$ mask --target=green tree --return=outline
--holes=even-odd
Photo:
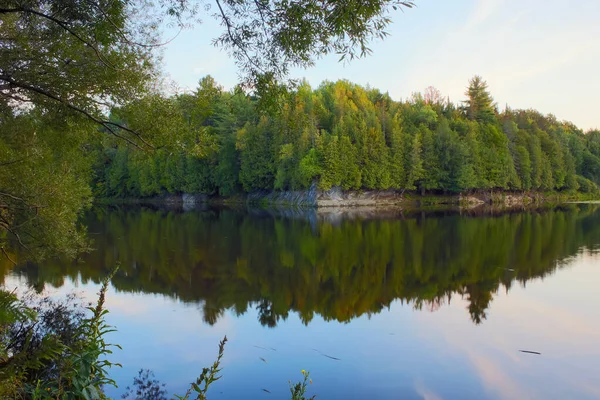
[[[467,114],[469,119],[475,120],[486,123],[493,122],[495,118],[493,98],[489,92],[487,82],[480,76],[476,75],[469,81],[469,85],[465,94],[469,98],[465,101]]]
[[[319,183],[319,187],[324,190],[328,190],[335,186],[339,186],[341,184],[342,176],[342,170],[344,166],[341,163],[339,153],[340,146],[338,144],[339,139],[337,135],[331,135],[325,134],[321,143],[318,149],[322,161],[321,164],[321,178]]]
[[[301,161],[299,167],[299,175],[300,179],[301,187],[306,188],[310,187],[314,180],[318,178],[322,172],[321,166],[319,161],[319,157],[316,149],[312,148]]]
[[[273,144],[271,127],[269,121],[264,117],[259,124],[255,126],[248,124],[238,132],[238,137],[237,146],[241,154],[240,175],[240,182],[244,189],[249,192],[254,190],[269,189],[273,188],[275,177],[275,156],[271,146]]]
[[[389,157],[390,155],[389,163],[391,187],[395,189],[402,189],[406,180],[404,165],[404,141],[406,138],[401,128],[399,119],[396,116],[393,120],[390,131],[390,148]]]
[[[447,172],[442,170],[436,149],[433,134],[427,127],[421,125],[420,133],[422,140],[422,168],[423,172],[422,177],[419,183],[419,187],[422,193],[425,191],[439,189],[440,177]]]
[[[421,133],[417,133],[412,140],[412,145],[409,152],[407,156],[407,165],[406,169],[407,173],[407,179],[406,183],[405,188],[409,190],[415,190],[418,182],[425,176],[425,172],[423,167],[422,154],[422,144]]]

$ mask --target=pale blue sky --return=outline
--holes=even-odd
[[[560,119],[570,120],[584,129],[600,128],[600,0],[454,0],[416,0],[417,8],[394,13],[389,39],[373,44],[374,55],[345,65],[338,63],[335,56],[320,60],[313,69],[293,71],[293,77],[305,77],[315,88],[324,80],[345,79],[389,92],[393,99],[405,98],[431,84],[455,102],[461,101],[469,78],[476,74],[482,75],[488,82],[492,94],[502,109],[507,102],[512,108],[534,108],[544,113],[553,113]],[[201,25],[181,34],[164,49],[165,72],[181,89],[194,89],[202,76],[210,74],[223,86],[230,88],[238,81],[237,70],[232,60],[222,51],[211,46],[211,41],[220,31],[220,27],[207,16]]]

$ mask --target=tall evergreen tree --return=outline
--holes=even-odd
[[[494,104],[492,96],[489,92],[487,82],[481,77],[476,75],[469,81],[469,85],[465,94],[468,98],[466,101],[466,109],[468,118],[482,122],[493,122],[495,118],[494,111]]]

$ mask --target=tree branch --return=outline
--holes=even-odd
[[[15,196],[7,193],[0,192],[0,196],[3,196],[11,198],[15,200],[22,201],[24,202],[25,200],[21,198]]]
[[[86,40],[70,28],[69,28],[67,23],[58,19],[53,16],[49,15],[43,13],[29,8],[22,7],[20,8],[0,8],[0,14],[13,13],[29,13],[49,20],[55,23],[65,30],[70,34],[90,48],[94,51],[100,61],[108,67],[117,70],[119,70],[107,60],[103,56],[98,48],[90,42]]]
[[[231,41],[245,56],[248,60],[251,65],[252,65],[258,70],[264,73],[265,72],[261,66],[259,66],[247,52],[246,50],[234,35],[232,31],[233,27],[229,19],[226,15],[223,9],[219,0],[215,0],[218,7],[223,20],[225,23],[227,29],[227,33]]]
[[[91,5],[96,8],[113,27],[126,43],[137,46],[147,48],[153,48],[165,46],[177,38],[184,28],[181,25],[179,30],[173,37],[162,43],[154,44],[150,44],[140,43],[132,40],[127,37],[127,33],[117,26],[110,17],[104,10],[103,8],[99,6],[94,0],[87,2]]]
[[[6,166],[21,162],[27,159],[29,157],[24,157],[22,158],[5,162],[0,162],[0,167]],[[0,195],[2,194],[1,192]]]
[[[0,73],[0,80],[3,80],[17,87],[37,93],[59,102],[71,109],[82,114],[94,122],[102,126],[106,129],[113,135],[140,149],[142,147],[128,138],[117,133],[114,128],[121,129],[136,136],[144,145],[152,149],[154,147],[144,139],[143,139],[139,133],[120,124],[99,118],[93,115],[87,111],[69,102],[62,99],[56,95],[41,88],[36,87],[29,84],[17,81],[11,77]]]
[[[1,247],[0,249],[1,249],[5,256],[10,262],[16,266],[18,264],[13,260],[11,258],[6,251],[4,247]]]

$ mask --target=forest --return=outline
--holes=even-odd
[[[0,172],[4,235],[0,243],[14,262],[14,246],[27,246],[28,258],[41,259],[63,254],[73,257],[89,248],[83,227],[78,222],[82,212],[95,199],[153,199],[171,194],[203,194],[223,198],[244,198],[246,194],[277,191],[338,188],[345,191],[382,190],[433,195],[492,192],[553,193],[574,197],[597,197],[600,180],[600,130],[584,131],[571,123],[531,110],[514,110],[506,106],[501,113],[483,79],[477,76],[467,82],[466,101],[453,104],[432,86],[404,100],[394,101],[387,93],[343,81],[322,83],[316,90],[303,80],[293,90],[282,87],[275,102],[268,107],[261,98],[239,86],[227,92],[209,76],[201,79],[196,91],[169,96],[152,90],[137,99],[111,108],[104,125],[73,117],[68,111],[34,108],[7,116],[0,124],[0,150],[4,155]]]
[[[170,97],[150,96],[112,112],[111,117],[132,129],[145,132],[163,130],[166,136],[155,151],[142,151],[136,146],[110,138],[97,142],[94,150],[92,188],[95,197],[124,198],[139,198],[182,193],[200,193],[227,197],[242,193],[278,190],[306,190],[314,184],[323,191],[337,186],[344,190],[405,190],[426,193],[460,193],[478,191],[519,191],[596,193],[600,178],[600,131],[585,132],[571,123],[557,120],[553,115],[544,115],[534,110],[513,110],[508,106],[500,113],[482,77],[475,76],[468,83],[465,102],[451,103],[433,86],[402,101],[395,101],[386,93],[346,81],[324,82],[315,90],[304,80],[295,89],[280,96],[276,107],[266,112],[255,99],[238,88],[226,92],[209,75],[201,80],[196,91]],[[149,113],[160,116],[158,125],[149,126]]]

